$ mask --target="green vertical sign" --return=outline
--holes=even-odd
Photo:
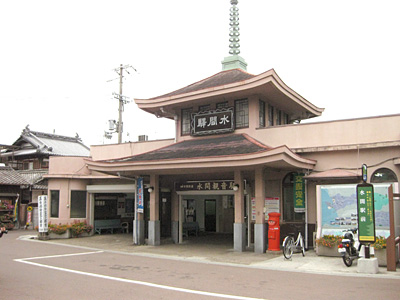
[[[359,240],[360,242],[373,243],[375,242],[375,223],[374,200],[374,192],[373,185],[365,183],[357,185],[357,199],[358,221],[358,228]]]
[[[294,194],[294,211],[297,213],[301,213],[305,212],[305,188],[304,177],[303,179],[304,174],[295,174],[294,177],[294,188],[293,186]]]

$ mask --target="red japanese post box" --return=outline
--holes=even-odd
[[[280,251],[280,222],[279,224],[281,214],[276,212],[273,212],[268,214],[269,217],[268,222],[269,227],[268,232],[268,251]]]

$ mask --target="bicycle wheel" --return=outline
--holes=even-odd
[[[292,237],[286,236],[283,243],[283,254],[286,259],[290,259],[292,256],[293,252],[293,248],[294,242]]]
[[[304,258],[305,255],[305,246],[303,237],[301,237],[300,240],[300,241],[301,252]]]

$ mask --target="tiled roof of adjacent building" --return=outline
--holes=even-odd
[[[29,185],[29,182],[18,172],[12,168],[10,167],[6,167],[0,166],[0,185]]]
[[[182,159],[187,159],[203,157],[229,156],[256,153],[269,150],[270,148],[244,134],[232,134],[211,138],[201,138],[184,141],[152,151],[126,158],[115,160],[110,160],[109,162],[147,161],[161,160]]]
[[[79,156],[86,157],[90,155],[90,149],[83,144],[79,136],[74,137],[70,137],[53,134],[44,133],[30,130],[27,126],[23,131],[20,137],[12,146],[19,146],[19,150],[8,150],[1,155],[4,156],[13,156],[34,155],[57,156]]]

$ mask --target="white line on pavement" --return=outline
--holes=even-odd
[[[230,299],[245,300],[267,300],[265,299],[248,297],[231,295],[209,292],[188,289],[175,287],[147,282],[127,279],[115,277],[93,273],[52,266],[34,262],[30,260],[41,259],[74,256],[78,255],[82,255],[97,254],[105,251],[96,251],[94,252],[77,253],[71,254],[57,255],[36,257],[19,259],[14,259],[14,261],[27,264],[50,269],[72,273],[82,275],[116,281],[140,285],[179,292],[208,296],[213,297]]]

